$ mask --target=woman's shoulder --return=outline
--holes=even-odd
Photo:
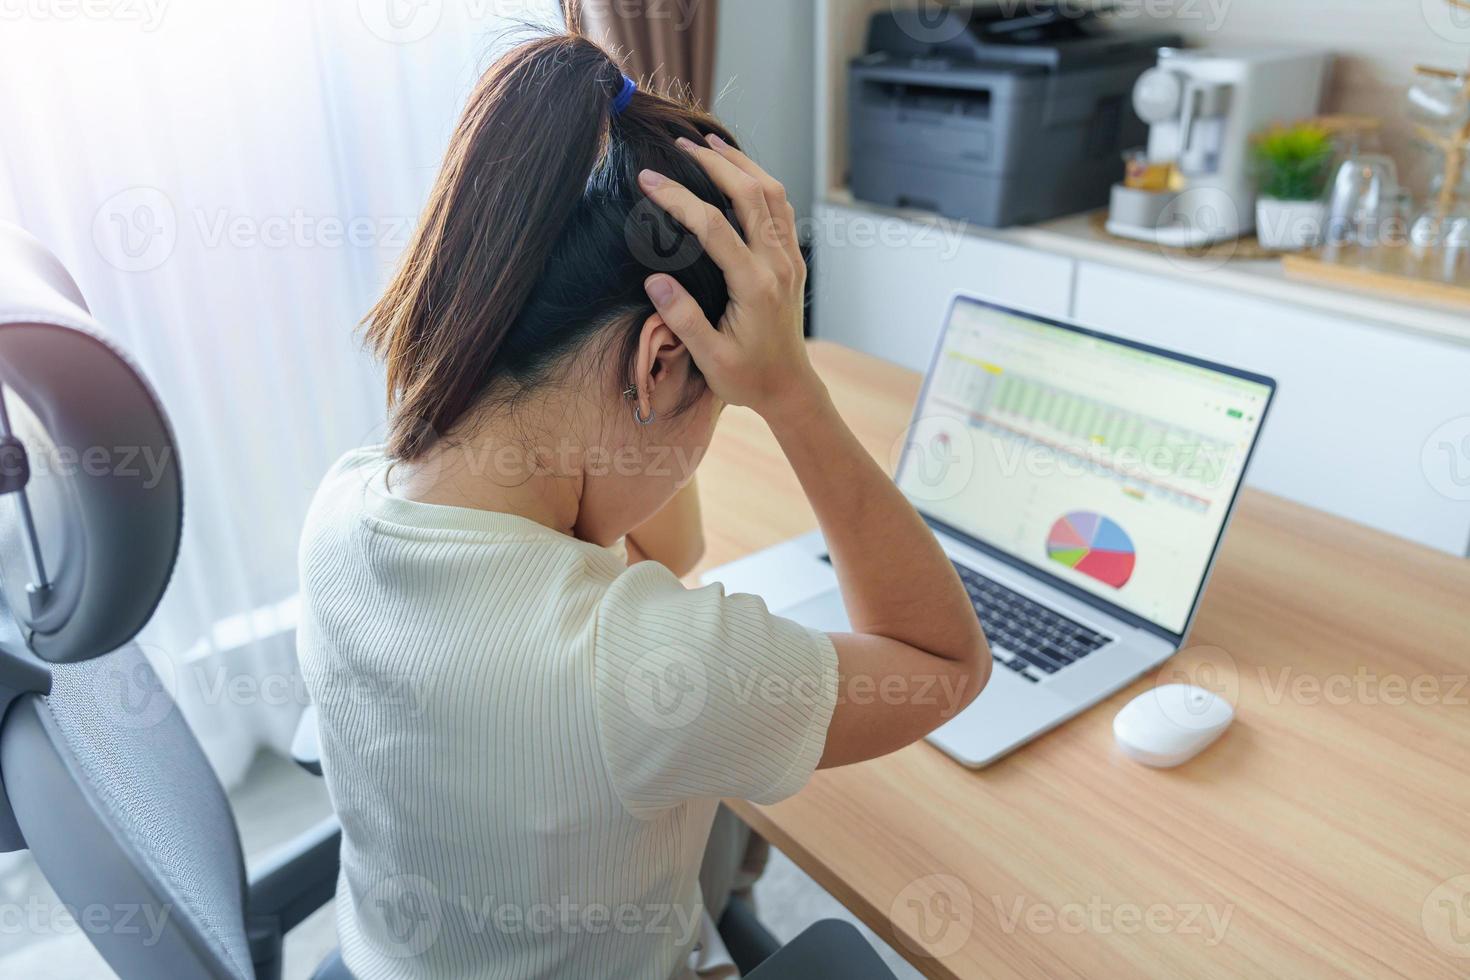
[[[340,497],[344,490],[360,495],[372,473],[379,471],[386,467],[388,462],[383,446],[366,446],[347,451],[332,464],[322,478],[314,495],[312,503],[313,509],[336,498]]]
[[[340,513],[347,504],[359,509],[371,473],[385,467],[387,462],[381,446],[370,446],[350,450],[337,459],[324,474],[315,491],[308,507],[303,525],[304,537],[330,523],[332,515]]]

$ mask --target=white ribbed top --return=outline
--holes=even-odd
[[[299,557],[303,608],[298,642],[302,669],[318,710],[325,777],[344,830],[338,924],[345,962],[356,977],[665,978],[681,974],[697,932],[701,908],[697,873],[716,804],[724,796],[774,803],[804,786],[819,759],[835,701],[837,658],[828,637],[773,615],[751,595],[726,596],[718,585],[689,591],[663,566],[648,561],[628,569],[621,551],[587,544],[513,515],[411,502],[387,493],[385,457],[377,447],[347,454],[325,478],[308,515]]]

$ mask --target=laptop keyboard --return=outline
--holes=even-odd
[[[1030,681],[1036,682],[1061,670],[1111,642],[1112,638],[1101,634],[958,563],[953,563],[978,615],[991,646],[993,659]]]

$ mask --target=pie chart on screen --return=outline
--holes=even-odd
[[[1121,588],[1129,581],[1135,566],[1136,555],[1133,541],[1120,525],[1106,516],[1086,511],[1076,511],[1059,518],[1052,526],[1047,539],[1047,551],[1051,559],[1114,588]]]

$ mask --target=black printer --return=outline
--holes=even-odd
[[[1101,23],[1098,8],[1081,8],[1076,0],[998,0],[992,4],[886,11],[870,18],[866,53],[850,64],[850,178],[853,197],[880,205],[922,208],[991,228],[1030,223],[1107,205],[1111,186],[1123,177],[1122,151],[1146,142],[1147,130],[1132,108],[1131,93],[1138,76],[1156,63],[1158,48],[1179,46],[1179,35],[1112,32]]]

